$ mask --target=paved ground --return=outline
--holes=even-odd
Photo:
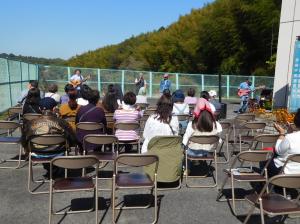
[[[184,223],[188,224],[199,223],[211,224],[216,223],[226,223],[230,224],[241,223],[242,216],[234,217],[227,202],[216,202],[217,189],[194,189],[185,187],[184,180],[180,190],[159,191],[159,216],[158,223],[165,224],[175,224]],[[26,187],[27,179],[28,165],[18,170],[0,170],[0,223],[7,224],[16,224],[20,223],[27,224],[42,224],[48,222],[48,203],[49,199],[48,195],[32,195],[28,192]],[[77,209],[81,207],[87,207],[91,202],[88,198],[90,194],[84,193],[74,193],[70,194],[58,194],[55,198],[55,206],[58,210],[71,204],[72,209]],[[153,207],[148,209],[132,210],[122,211],[117,223],[150,223],[153,213]],[[110,203],[110,192],[99,191],[99,195],[99,216],[102,223],[111,223],[112,212],[109,207]],[[53,219],[53,223],[94,223],[94,213],[89,213],[63,216],[57,216]],[[15,155],[14,147],[0,145],[0,158],[7,158]],[[245,201],[237,202],[238,214],[242,215],[246,213],[249,207]],[[219,186],[223,179],[222,168],[227,168],[229,165],[219,165]],[[41,176],[44,172],[43,168],[36,166],[34,169],[34,173]],[[261,222],[257,214],[249,223],[255,224]],[[268,223],[279,223],[276,218],[268,219]],[[139,197],[133,201],[144,202],[145,197]],[[296,219],[288,219],[285,223],[296,223]],[[136,191],[126,191],[125,194],[140,193]],[[208,183],[212,178],[206,178],[203,183]],[[100,184],[103,187],[108,185],[101,181]],[[250,189],[250,185],[244,185],[245,189]],[[107,166],[106,171],[112,168]]]

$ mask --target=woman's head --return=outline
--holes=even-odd
[[[103,99],[102,104],[105,110],[113,114],[118,107],[117,98],[117,93],[113,85],[109,85],[108,88],[108,90]]]
[[[90,90],[88,93],[87,100],[88,100],[90,104],[96,105],[98,102],[100,98],[100,95],[98,90]]]
[[[208,100],[210,99],[209,93],[206,91],[202,91],[200,95],[200,97],[205,99]]]
[[[75,89],[72,84],[67,84],[64,88],[65,93],[68,94],[68,92],[75,90]]]
[[[58,86],[55,84],[50,84],[48,87],[48,91],[51,93],[56,93],[58,90]]]
[[[85,84],[84,83],[81,87],[81,95],[83,99],[88,100],[90,99],[88,99],[90,95],[91,94],[89,94],[92,89],[87,85]]]
[[[70,91],[68,94],[69,99],[68,104],[71,109],[71,110],[75,110],[78,106],[76,99],[77,99],[77,95],[76,91]]]
[[[295,115],[294,120],[295,127],[296,126],[299,130],[300,128],[300,107]]]
[[[199,130],[197,131],[206,132],[211,132],[216,124],[216,121],[211,109],[210,105],[207,100],[203,98],[199,98],[195,107],[194,112],[193,128]]]
[[[136,101],[136,97],[135,93],[131,92],[127,92],[127,94],[126,92],[123,98],[124,103],[127,105],[131,105],[131,106],[135,105]]]
[[[171,98],[164,95],[162,95],[158,101],[157,103],[157,107],[156,112],[157,116],[156,118],[162,122],[165,123],[169,123],[171,120],[172,116],[173,104]]]
[[[185,99],[184,92],[183,94],[182,90],[176,90],[172,95],[172,99],[174,103],[180,103],[184,102],[184,97]]]
[[[80,75],[81,74],[81,70],[79,69],[75,69],[74,74]]]
[[[37,88],[32,88],[28,90],[28,94],[26,98],[26,102],[30,104],[38,104],[41,98],[40,97],[40,90]]]
[[[187,92],[187,95],[191,97],[194,97],[195,95],[195,89],[193,88],[189,88]]]
[[[163,95],[169,98],[171,98],[171,96],[172,98],[171,93],[169,89],[165,89],[164,91],[163,89]]]

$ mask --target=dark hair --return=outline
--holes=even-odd
[[[30,80],[29,83],[30,84],[32,88],[38,88],[38,81],[36,80]]]
[[[299,108],[296,113],[294,119],[294,123],[297,128],[300,128],[300,108]]]
[[[134,93],[130,91],[130,92],[125,93],[124,97],[123,98],[124,103],[128,105],[134,105],[136,102],[136,97],[135,93]]]
[[[108,90],[103,99],[102,104],[105,110],[109,112],[110,113],[114,113],[117,108],[118,108],[117,97],[116,91],[113,85],[109,85],[108,88]]]
[[[210,99],[210,96],[208,92],[207,91],[203,91],[200,93],[200,97],[205,99],[208,100]]]
[[[77,99],[77,95],[76,92],[69,92],[68,95],[69,99],[68,104],[71,110],[75,110],[78,106],[76,99]]]
[[[184,98],[185,98],[184,94],[182,90],[177,90],[173,92],[172,97],[173,103],[182,102],[184,102]]]
[[[41,101],[40,94],[40,90],[37,88],[32,88],[28,90],[28,93],[26,99],[26,103],[33,104],[39,104],[40,99]]]
[[[215,118],[212,113],[206,110],[201,111],[201,112],[199,117],[195,117],[192,123],[194,129],[196,129],[201,132],[209,132],[213,131],[214,125],[216,128],[216,122]]]
[[[67,93],[70,91],[75,90],[75,89],[72,84],[68,84],[64,87],[64,91]]]
[[[100,98],[99,91],[97,90],[90,90],[88,93],[88,100],[90,104],[96,105],[98,102]]]
[[[88,86],[89,85],[83,84],[81,87],[81,94],[82,98],[89,101],[89,96],[90,96],[89,92],[93,90]]]
[[[52,93],[56,93],[58,90],[58,86],[55,84],[50,84],[48,87],[48,91]]]
[[[158,101],[157,103],[157,107],[156,112],[157,116],[155,118],[164,123],[169,124],[172,118],[173,103],[172,102],[171,97],[170,97],[163,95],[162,95]]]
[[[81,70],[79,69],[75,69],[74,72],[75,74],[78,70],[81,74]]]
[[[168,89],[164,89],[163,91],[163,95],[169,98],[173,97],[171,95],[171,91]]]
[[[194,97],[195,95],[195,89],[193,88],[189,88],[187,92],[187,95],[191,97]]]

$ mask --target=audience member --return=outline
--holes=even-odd
[[[18,100],[18,103],[24,104],[27,96],[28,95],[28,91],[33,88],[37,88],[38,90],[38,81],[36,80],[30,80],[27,86],[27,89],[26,89],[21,92],[21,96]]]
[[[55,84],[50,84],[48,87],[48,91],[49,92],[45,93],[45,97],[50,97],[54,99],[57,103],[60,103],[61,102],[61,98],[59,94],[57,92],[58,90],[58,86]]]
[[[76,99],[77,95],[75,91],[72,93],[73,92],[69,92],[68,96],[69,100],[68,102],[61,105],[59,109],[59,113],[62,119],[67,119],[72,128],[75,130],[75,119],[74,120],[68,120],[68,117],[69,118],[75,118],[77,113],[79,108],[80,107],[76,101]]]
[[[114,113],[116,109],[118,109],[119,106],[117,100],[117,92],[113,85],[109,85],[108,88],[108,90],[104,97],[102,101],[102,106],[105,112],[112,113]]]
[[[81,84],[80,92],[81,94],[79,95],[81,95],[78,99],[77,97],[77,101],[78,105],[83,106],[85,106],[89,104],[89,99],[87,98],[91,95],[88,93],[91,93],[89,92],[93,90],[88,86],[89,85],[84,84],[82,86]]]
[[[147,151],[147,147],[150,140],[154,137],[159,136],[178,135],[179,129],[179,124],[178,119],[176,116],[172,116],[173,105],[172,101],[169,96],[162,95],[160,99],[158,100],[157,104],[157,108],[155,113],[149,116],[148,120],[146,122],[143,134],[144,140],[142,147],[142,153],[146,153]]]
[[[193,88],[189,88],[187,92],[187,96],[185,97],[184,102],[185,103],[190,105],[191,104],[196,104],[197,102],[197,97],[195,97],[195,89]]]
[[[215,107],[216,111],[221,111],[221,103],[216,99],[217,95],[217,92],[214,90],[210,90],[209,93],[210,98],[209,102]]]
[[[106,129],[106,121],[105,114],[102,108],[96,106],[100,98],[99,91],[95,90],[88,90],[83,97],[86,97],[88,100],[88,104],[79,108],[77,113],[76,116],[76,121],[75,119],[76,124],[80,122],[95,122],[104,124],[104,125]],[[76,135],[78,140],[82,145],[84,136],[88,134],[103,134],[103,130],[87,131],[79,129],[76,129]],[[87,150],[91,150],[95,149],[93,146],[89,146]]]
[[[209,102],[210,107],[213,114],[215,114],[216,110],[215,106],[211,103],[208,101],[210,100],[210,96],[208,92],[206,91],[202,91],[200,95],[201,98],[203,98]]]
[[[184,99],[185,99],[184,93],[180,90],[176,90],[172,95],[172,99],[174,104],[173,105],[173,114],[176,115],[189,114],[189,105],[186,103],[184,103]]]
[[[77,90],[73,87],[73,86],[72,84],[68,84],[64,87],[65,95],[62,95],[61,98],[61,104],[63,104],[68,103],[69,99],[69,92],[73,92]]]
[[[29,88],[28,94],[25,99],[25,103],[24,103],[22,112],[23,114],[30,113],[41,113],[40,106],[39,104],[41,99],[40,94],[40,90],[37,88],[31,88],[30,90]]]

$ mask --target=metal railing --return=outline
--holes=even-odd
[[[69,81],[71,76],[77,68],[73,67],[38,65],[32,64],[0,58],[0,111],[3,111],[16,104],[21,95],[21,91],[25,89],[28,81],[32,79],[38,79],[40,87],[44,92],[50,83],[56,83],[59,88],[59,93],[64,94],[64,87]],[[90,75],[91,77],[87,84],[93,88],[98,89],[103,96],[109,84],[119,84],[124,92],[129,91],[135,91],[135,86],[134,81],[142,72],[147,83],[147,93],[148,97],[155,98],[159,96],[159,85],[164,73],[162,72],[141,71],[85,68],[80,68],[83,76]],[[202,90],[216,90],[218,93],[219,85],[218,75],[202,74],[194,74],[168,73],[172,83],[171,90],[181,89],[185,92],[190,88],[194,88],[198,97]],[[245,76],[227,75],[222,75],[221,80],[221,94],[223,99],[238,99],[237,90],[239,84],[245,80]],[[268,88],[273,88],[274,78],[265,76],[249,76],[254,86],[264,85]]]

